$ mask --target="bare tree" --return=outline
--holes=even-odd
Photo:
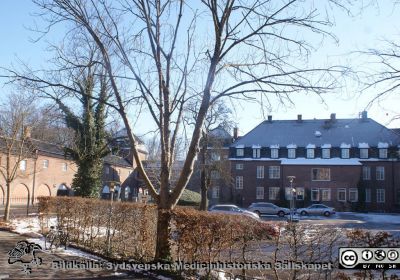
[[[43,11],[43,16],[49,21],[49,28],[62,22],[68,22],[71,29],[67,36],[78,30],[83,33],[88,41],[96,45],[100,52],[99,62],[106,70],[114,98],[107,103],[120,114],[127,131],[138,169],[158,207],[156,259],[169,259],[170,253],[169,231],[170,211],[175,207],[193,172],[194,162],[198,152],[202,129],[210,106],[222,98],[259,100],[263,103],[271,103],[275,98],[282,103],[291,102],[291,94],[309,92],[320,95],[338,86],[338,78],[346,69],[335,66],[314,67],[307,65],[307,58],[313,48],[310,38],[316,35],[334,37],[327,31],[331,23],[329,18],[324,18],[317,8],[325,5],[314,5],[313,1],[223,0],[203,0],[195,4],[184,1],[158,0],[85,1],[81,0],[33,0]],[[129,122],[127,106],[131,100],[140,100],[138,112],[143,106],[160,133],[161,154],[160,187],[157,191],[141,164],[133,127]],[[171,174],[178,139],[181,132],[185,105],[194,97],[198,98],[197,118],[191,130],[190,142],[181,172],[176,184],[171,185]],[[327,1],[342,7],[349,1]],[[129,91],[120,84],[129,80]]]
[[[1,106],[0,117],[0,155],[1,159],[0,170],[0,174],[6,185],[6,202],[3,220],[8,222],[10,213],[12,184],[15,179],[28,176],[32,174],[32,170],[29,169],[26,159],[35,157],[35,148],[30,141],[30,130],[34,125],[35,120],[33,114],[34,107],[32,103],[32,99],[22,95],[10,94]]]

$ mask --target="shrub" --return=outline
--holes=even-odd
[[[179,200],[178,205],[187,206],[199,206],[201,201],[201,196],[199,193],[189,190],[185,189],[182,194],[181,198]]]

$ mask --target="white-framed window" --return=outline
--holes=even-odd
[[[269,169],[269,178],[272,179],[279,179],[280,177],[280,166],[270,166]]]
[[[350,149],[346,148],[342,148],[341,151],[341,158],[347,159],[350,158]]]
[[[376,169],[376,180],[385,180],[385,170],[383,166],[377,166]]]
[[[330,159],[330,149],[328,148],[323,148],[322,151],[322,158],[328,159],[329,157]]]
[[[110,172],[110,168],[107,166],[105,166],[105,174],[107,174],[107,176]]]
[[[43,169],[47,169],[49,166],[49,160],[45,159],[44,161],[43,159]]]
[[[211,173],[211,179],[219,179],[220,177],[220,173],[216,170],[212,170]]]
[[[219,153],[217,152],[213,152],[212,151],[211,156],[212,161],[220,161],[221,157]]]
[[[296,200],[304,200],[304,196],[305,192],[304,188],[300,187],[297,187],[296,190]]]
[[[350,188],[349,191],[349,201],[352,202],[357,202],[358,200],[358,189],[354,188]]]
[[[278,187],[269,187],[269,200],[278,200],[279,198],[279,194],[280,188]]]
[[[236,189],[243,189],[243,176],[236,176],[236,182],[235,186],[236,184]]]
[[[264,199],[264,187],[257,187],[256,190],[256,199]]]
[[[382,149],[379,149],[379,158],[387,158],[388,156],[388,149],[384,148],[380,148]]]
[[[340,201],[346,201],[346,189],[344,188],[340,188],[339,190],[338,188],[337,195],[337,200]]]
[[[312,168],[311,171],[311,177],[312,181],[330,181],[330,168]]]
[[[62,171],[65,172],[68,170],[68,167],[67,163],[62,163]]]
[[[307,151],[307,158],[314,158],[315,156],[315,150],[312,148],[308,148]]]
[[[240,157],[244,156],[244,148],[236,148],[236,156]]]
[[[365,191],[365,202],[371,202],[371,190],[370,188],[366,188]]]
[[[27,167],[27,160],[21,160],[19,164],[19,168],[20,170],[25,171]]]
[[[364,159],[368,158],[368,148],[360,148],[360,158]]]
[[[288,158],[292,159],[296,158],[296,149],[294,148],[289,148],[288,151]]]
[[[212,189],[212,198],[214,198],[215,199],[220,197],[220,187],[218,186],[213,186]]]
[[[380,203],[384,203],[385,201],[385,189],[377,189],[377,202]]]
[[[260,158],[260,153],[261,149],[259,148],[253,148],[253,158]]]
[[[279,149],[277,148],[271,148],[271,158],[279,158]]]
[[[331,189],[327,188],[325,189],[321,189],[321,200],[324,201],[330,201],[331,199]]]
[[[264,177],[264,166],[257,166],[257,175],[256,175],[258,179],[263,179]]]
[[[243,163],[236,163],[236,170],[243,170]]]
[[[311,192],[311,201],[319,201],[319,190],[317,189],[312,189]]]
[[[363,166],[362,171],[363,180],[370,180],[371,178],[371,168],[368,166]]]

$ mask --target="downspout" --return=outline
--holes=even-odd
[[[39,150],[35,149],[35,153],[34,168],[33,179],[32,188],[32,192],[31,205],[34,205],[35,191],[36,174],[37,167],[38,151]]]

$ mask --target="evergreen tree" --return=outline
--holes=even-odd
[[[107,90],[105,81],[101,78],[100,83],[100,91],[97,98],[94,96],[95,92],[95,79],[94,74],[89,71],[89,74],[83,79],[78,84],[81,95],[80,101],[82,105],[81,117],[75,114],[60,99],[56,99],[57,104],[64,114],[66,125],[74,131],[76,136],[75,145],[65,148],[65,153],[77,164],[78,168],[72,183],[72,187],[77,195],[85,197],[98,197],[102,186],[102,178],[103,158],[110,153],[107,143],[107,134],[105,130],[105,120],[106,116],[105,109],[105,103],[107,99]]]

